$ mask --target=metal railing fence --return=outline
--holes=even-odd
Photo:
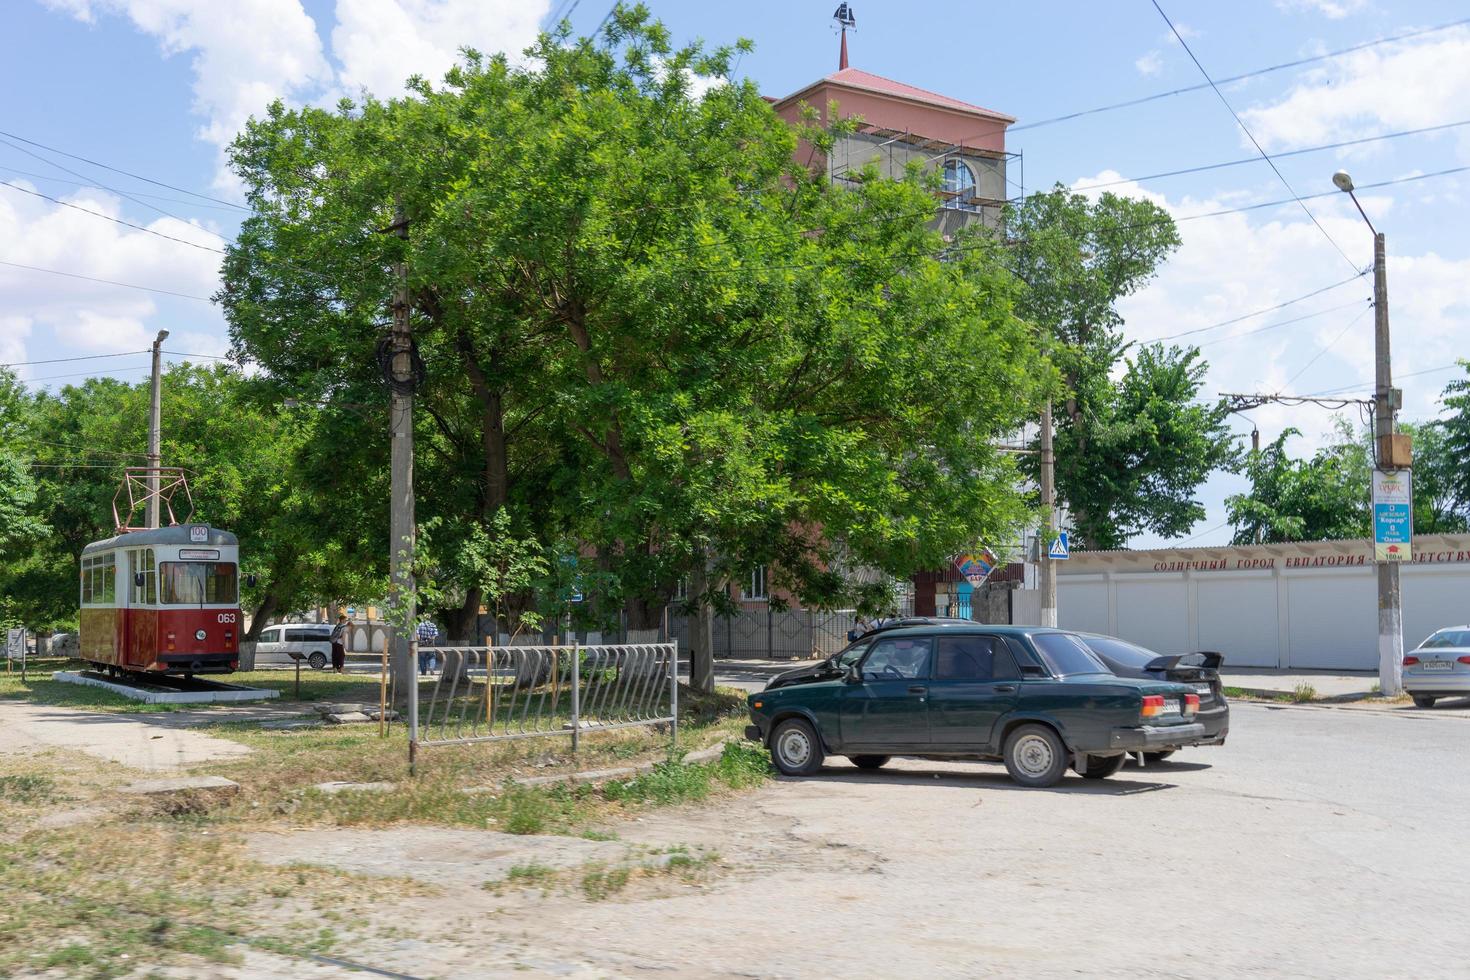
[[[408,710],[411,762],[418,747],[569,735],[574,752],[583,733],[660,724],[670,725],[671,750],[677,745],[677,645],[672,643],[479,647],[420,647],[420,658],[437,662],[437,677],[409,685]]]

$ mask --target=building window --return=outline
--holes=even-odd
[[[976,196],[976,182],[973,172],[967,164],[959,160],[949,160],[944,163],[943,180],[943,189],[945,193],[943,207],[964,210],[979,210],[971,201]]]
[[[673,596],[673,599],[679,601],[686,601],[688,598],[688,576],[679,578],[676,584]]]
[[[749,579],[742,587],[742,598],[747,600],[764,601],[768,599],[768,567],[764,565],[758,565],[753,568],[750,574]]]

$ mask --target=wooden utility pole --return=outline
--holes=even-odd
[[[1038,582],[1040,590],[1040,625],[1050,627],[1058,626],[1056,567],[1049,554],[1051,541],[1058,528],[1055,489],[1052,402],[1048,398],[1042,412],[1040,438],[1040,472],[1042,505],[1047,513],[1046,531],[1038,536]]]

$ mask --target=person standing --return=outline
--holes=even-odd
[[[419,656],[419,675],[424,675],[437,669],[437,651],[432,648],[438,637],[439,633],[437,626],[431,621],[426,619],[418,624],[416,632],[420,649]]]
[[[338,620],[330,635],[332,668],[337,673],[343,673],[345,668],[345,648],[349,626],[348,617],[344,614],[339,614]]]

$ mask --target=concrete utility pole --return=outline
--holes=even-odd
[[[1394,445],[1394,392],[1392,388],[1385,235],[1377,232],[1355,196],[1353,183],[1347,171],[1339,171],[1333,175],[1334,185],[1348,194],[1374,235],[1375,378],[1374,417],[1375,462],[1380,470],[1397,469],[1402,462]],[[1395,561],[1378,561],[1377,566],[1378,606],[1378,643],[1380,658],[1380,691],[1386,696],[1397,695],[1402,689],[1403,638],[1399,564]]]
[[[151,471],[148,478],[149,494],[147,512],[147,528],[160,528],[160,507],[159,494],[160,490],[159,469],[161,465],[161,344],[170,335],[168,330],[159,330],[151,349],[151,388],[150,421],[148,448],[148,464]]]
[[[398,691],[407,697],[408,685],[416,683],[417,617],[413,570],[416,532],[413,475],[414,450],[413,431],[413,392],[417,377],[413,357],[406,260],[401,256],[393,267],[396,280],[389,358],[391,459],[390,464],[390,591],[399,607],[400,615],[394,631],[392,667]],[[391,231],[406,242],[408,235],[408,221],[399,206]],[[412,709],[408,721],[411,740],[418,731],[416,713]],[[411,710],[417,702],[410,701]]]
[[[1048,511],[1047,533],[1040,536],[1038,547],[1038,575],[1040,591],[1040,625],[1054,628],[1058,625],[1056,567],[1049,555],[1050,539],[1058,529],[1055,492],[1052,402],[1048,399],[1042,412],[1040,438],[1040,472],[1042,505]]]

